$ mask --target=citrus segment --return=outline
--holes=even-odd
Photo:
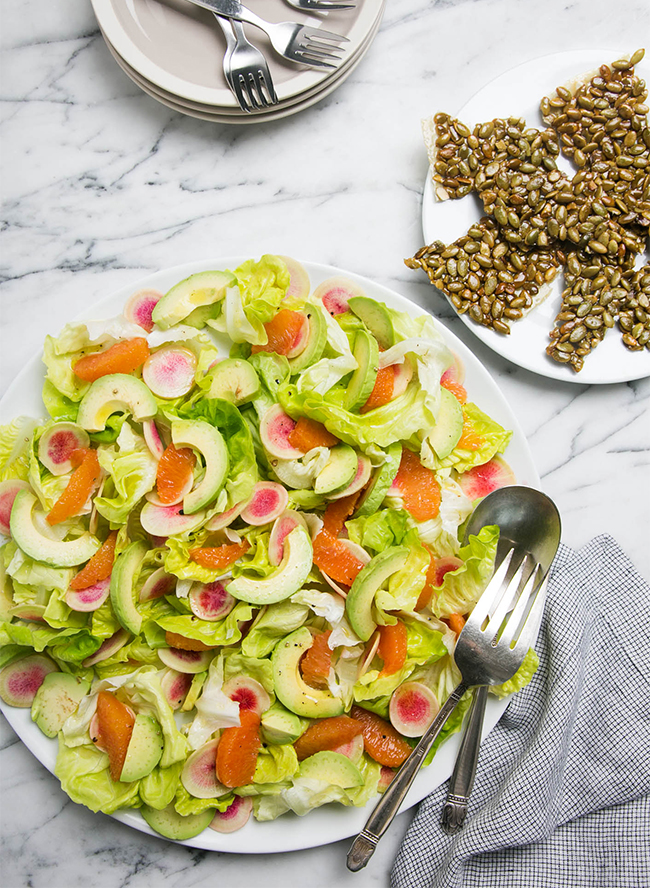
[[[314,541],[313,548],[313,561],[320,570],[333,580],[347,586],[351,586],[364,564],[350,552],[343,542],[337,539],[326,530],[322,529]]]
[[[216,646],[210,646],[199,640],[188,638],[178,633],[167,631],[165,633],[166,643],[171,647],[179,650],[192,651],[196,652],[201,651],[211,650]]]
[[[453,613],[449,615],[446,619],[446,621],[452,631],[458,636],[461,632],[464,626],[466,621],[462,615]]]
[[[411,747],[402,736],[390,723],[374,713],[354,704],[351,710],[350,716],[361,723],[364,740],[365,751],[378,763],[389,767],[399,767],[406,759],[412,751]]]
[[[361,490],[329,503],[323,516],[323,528],[333,536],[337,537],[343,529],[344,524],[347,519],[354,511],[358,499],[362,492]]]
[[[106,750],[109,758],[110,775],[113,780],[119,780],[124,764],[135,721],[135,717],[130,709],[112,694],[106,691],[99,691],[97,698],[97,724],[98,736],[96,740],[100,748]]]
[[[384,661],[380,676],[392,675],[402,669],[406,661],[407,653],[407,632],[406,625],[399,619],[396,624],[379,627],[380,641],[379,639],[378,656]]]
[[[53,526],[79,513],[91,494],[100,476],[101,472],[96,450],[90,449],[77,449],[70,456],[72,464],[77,466],[71,475],[66,487],[47,516],[48,523]]]
[[[349,742],[362,733],[362,727],[358,720],[343,715],[334,717],[319,719],[313,722],[294,744],[299,762],[320,751],[333,750],[339,746]]]
[[[430,556],[430,560],[426,576],[425,583],[416,604],[415,610],[418,611],[428,606],[436,589],[437,566],[435,557],[428,547],[424,546]]]
[[[328,644],[331,631],[314,634],[312,645],[301,658],[300,669],[303,679],[312,687],[319,689],[327,689],[329,673],[331,666],[332,652]]]
[[[476,432],[470,420],[463,410],[463,425],[460,439],[457,443],[456,447],[460,449],[470,450],[473,451],[479,448],[483,442],[483,437]]]
[[[85,589],[110,576],[113,567],[115,548],[117,537],[117,530],[113,530],[100,548],[77,574],[73,578],[68,587],[75,590]]]
[[[149,347],[146,339],[139,337],[118,342],[105,351],[86,355],[76,362],[73,369],[76,376],[85,381],[92,382],[104,376],[111,374],[130,374],[144,363],[149,356]]]
[[[252,710],[240,710],[240,716],[241,726],[228,728],[223,731],[217,747],[216,764],[217,779],[225,786],[231,788],[239,787],[251,783],[254,775],[258,752],[261,745],[259,729],[260,721],[259,715]]]
[[[191,448],[177,448],[171,442],[165,449],[158,463],[156,479],[158,497],[163,505],[168,505],[176,503],[192,477],[196,458]]]
[[[394,379],[395,375],[393,366],[390,365],[384,368],[379,368],[373,389],[367,401],[360,409],[360,413],[365,413],[371,410],[384,405],[392,399],[394,387]]]
[[[287,354],[291,349],[300,331],[304,321],[304,317],[302,313],[282,308],[271,320],[264,325],[268,340],[265,345],[255,345],[251,348],[253,354],[260,352],[275,352],[279,354]]]
[[[398,488],[402,496],[404,507],[416,521],[422,522],[436,517],[439,511],[441,496],[440,487],[433,471],[422,465],[417,455],[407,448],[403,448],[400,466],[394,480],[393,485]]]
[[[250,545],[247,540],[243,540],[239,543],[227,544],[215,547],[208,547],[198,548],[190,550],[190,559],[201,566],[211,570],[220,570],[224,569],[239,559],[250,547]]]
[[[450,393],[454,395],[461,404],[465,404],[467,400],[467,391],[461,383],[451,378],[447,378],[443,375],[440,382],[441,386],[448,390]]]
[[[323,424],[307,417],[303,416],[297,420],[295,427],[288,433],[288,440],[291,445],[302,452],[306,453],[314,447],[331,447],[340,442],[339,439],[330,433]]]

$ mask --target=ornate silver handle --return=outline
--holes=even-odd
[[[404,763],[368,819],[363,830],[354,840],[347,855],[347,866],[351,871],[356,872],[365,866],[375,850],[378,841],[388,828],[397,813],[415,778],[423,761],[443,727],[467,689],[467,685],[461,682],[450,695],[443,705],[432,723]]]
[[[476,691],[468,721],[460,746],[442,814],[442,828],[449,834],[454,834],[462,828],[466,817],[469,798],[473,787],[478,760],[483,723],[488,691],[486,686],[481,686]]]

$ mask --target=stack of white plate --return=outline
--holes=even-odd
[[[226,83],[222,64],[226,45],[223,33],[211,12],[182,0],[91,0],[103,36],[115,60],[126,74],[147,94],[172,109],[200,119],[221,123],[255,123],[280,118],[303,110],[328,95],[346,79],[366,53],[379,27],[386,0],[358,0],[355,9],[307,13],[298,10],[282,0],[247,0],[247,7],[271,22],[294,21],[314,27],[320,27],[347,37],[341,61],[335,69],[310,68],[287,61],[276,54],[264,32],[250,25],[244,25],[248,37],[266,56],[279,100],[278,104],[250,113],[242,111]]]

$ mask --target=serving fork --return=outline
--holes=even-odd
[[[261,108],[276,104],[278,100],[266,59],[262,53],[247,39],[241,22],[235,19],[229,19],[214,13],[214,17],[222,28],[226,39],[227,47],[223,62],[224,75],[242,110],[248,113]]]
[[[356,2],[348,2],[342,3],[335,0],[285,0],[288,4],[302,11],[322,11],[337,10],[352,9],[356,8]]]
[[[364,867],[374,852],[378,842],[394,819],[424,760],[446,722],[467,690],[473,687],[501,684],[511,679],[520,667],[528,650],[536,640],[543,612],[547,579],[539,583],[539,565],[532,571],[521,589],[521,582],[528,561],[524,557],[513,575],[509,570],[516,549],[511,549],[498,567],[463,628],[456,643],[454,658],[461,675],[461,681],[442,705],[437,715],[389,785],[361,832],[352,843],[347,858],[347,867],[354,872]]]

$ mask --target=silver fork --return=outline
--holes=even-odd
[[[538,569],[533,570],[520,593],[519,589],[526,562],[522,563],[508,582],[504,582],[515,550],[511,550],[496,571],[468,619],[457,641],[454,657],[461,674],[461,681],[440,708],[439,713],[395,776],[371,815],[362,831],[353,842],[347,855],[347,865],[350,870],[356,872],[365,866],[374,852],[378,842],[394,819],[425,758],[443,727],[464,694],[471,687],[502,684],[515,674],[536,639],[542,617],[547,579],[538,584]]]
[[[193,4],[210,10],[214,13],[236,20],[247,22],[263,30],[268,36],[275,51],[288,60],[313,67],[335,68],[341,57],[338,53],[342,52],[341,43],[349,42],[348,38],[320,28],[314,28],[292,22],[269,23],[242,5],[238,0],[188,0]]]
[[[215,12],[214,17],[222,28],[226,39],[227,47],[223,62],[224,75],[242,110],[248,112],[279,103],[265,56],[246,37],[242,23],[237,20],[221,17]]]
[[[339,3],[334,0],[285,0],[288,4],[297,9],[304,11],[322,11],[337,10],[352,9],[356,8],[356,2]]]

